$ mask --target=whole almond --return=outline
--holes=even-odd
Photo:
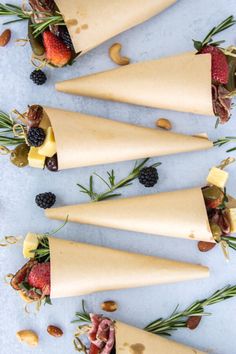
[[[198,247],[199,251],[203,252],[207,252],[213,249],[216,245],[216,243],[214,243],[201,241],[199,242],[198,243]]]
[[[161,118],[156,121],[156,126],[163,129],[167,130],[171,130],[172,129],[172,125],[170,121],[169,120],[164,118]]]
[[[10,40],[11,36],[11,31],[10,29],[6,29],[5,32],[4,30],[0,36],[0,46],[3,47],[7,45]]]
[[[190,316],[187,321],[187,328],[191,329],[192,330],[196,329],[198,326],[202,318],[202,316]]]
[[[118,307],[116,302],[114,301],[106,301],[101,304],[101,308],[103,311],[110,312],[114,312],[116,311]]]
[[[47,328],[47,332],[52,336],[57,337],[61,337],[63,335],[63,331],[60,328],[53,325],[49,325]]]

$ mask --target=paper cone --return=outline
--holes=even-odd
[[[193,53],[186,53],[175,57],[165,58],[158,60],[127,65],[116,69],[79,78],[57,83],[56,89],[67,93],[129,103],[157,108],[214,116],[212,100],[211,54],[197,55]]]
[[[91,245],[53,238],[49,238],[51,270],[51,298],[77,296],[102,291],[147,286],[157,284],[162,284],[204,278],[209,276],[208,268],[196,265],[137,254]]]
[[[63,169],[94,165],[157,156],[207,149],[212,147],[213,143],[206,138],[188,136],[155,129],[147,128],[82,114],[50,108],[44,107],[44,110],[50,119],[56,139],[59,169]]]
[[[116,322],[116,353],[119,354],[183,354],[207,354],[202,352],[175,342],[163,337],[153,334],[149,333],[145,331],[128,325],[120,322]]]
[[[176,0],[127,0],[129,1],[121,0],[75,0],[71,1],[65,0],[54,0],[63,16],[68,29],[76,52],[86,53],[88,51],[120,33],[129,29],[147,20],[165,9],[176,2]]]
[[[60,220],[65,220],[67,216],[69,221],[119,229],[146,233],[165,236],[170,236],[210,242],[215,242],[211,232],[201,188],[194,188],[192,189],[134,197],[132,198],[123,198],[98,202],[93,202],[78,205],[47,209],[45,212],[48,218]]]

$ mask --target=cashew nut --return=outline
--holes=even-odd
[[[24,342],[30,346],[37,346],[38,344],[39,338],[38,340],[38,335],[34,332],[30,330],[21,330],[16,333],[16,336],[20,342]]]
[[[110,57],[113,61],[114,62],[119,65],[128,65],[130,63],[130,59],[127,57],[122,57],[121,54],[121,48],[122,48],[121,44],[117,43],[115,43],[110,47],[109,52]]]
[[[170,130],[172,129],[172,125],[170,121],[169,120],[164,118],[161,118],[156,121],[156,126],[161,128],[163,129]]]

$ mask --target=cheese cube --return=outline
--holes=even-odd
[[[42,155],[48,157],[52,157],[56,152],[56,144],[54,135],[52,127],[49,127],[47,130],[47,134],[44,143],[40,146],[38,151],[40,155]]]
[[[227,182],[229,176],[228,172],[225,171],[216,167],[212,167],[208,175],[207,180],[208,183],[216,186],[223,189],[225,186]]]
[[[32,251],[36,250],[39,244],[38,235],[34,233],[30,233],[30,231],[26,236],[24,240],[23,247],[23,254],[24,258],[34,258],[34,252],[32,252]]]
[[[39,168],[43,169],[45,164],[45,156],[40,155],[38,151],[38,148],[34,147],[31,147],[28,156],[29,166],[37,168]]]
[[[43,117],[39,125],[39,127],[45,130],[47,130],[51,125],[50,121],[47,115],[46,114],[45,112],[43,116]]]
[[[232,208],[228,209],[228,215],[230,222],[231,231],[232,233],[236,233],[236,208]]]

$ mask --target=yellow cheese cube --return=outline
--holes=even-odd
[[[212,167],[208,175],[207,180],[208,183],[216,186],[223,189],[225,186],[227,182],[229,176],[228,172],[225,171],[216,167]]]
[[[29,166],[37,168],[39,168],[43,169],[45,164],[45,156],[40,155],[38,151],[38,148],[34,147],[31,147],[28,156]]]
[[[43,117],[39,125],[39,127],[45,130],[47,130],[49,126],[50,128],[51,124],[49,119],[45,112],[44,113]]]
[[[30,233],[30,231],[26,236],[24,240],[23,247],[23,254],[24,258],[34,258],[34,252],[31,252],[35,250],[36,250],[39,244],[39,242],[38,235],[34,233]]]
[[[228,209],[228,215],[230,222],[231,231],[232,233],[236,233],[236,208],[232,208]]]
[[[47,134],[44,143],[40,146],[38,151],[39,153],[40,154],[47,157],[52,157],[56,152],[56,144],[54,135],[52,127],[49,127],[47,130]]]

